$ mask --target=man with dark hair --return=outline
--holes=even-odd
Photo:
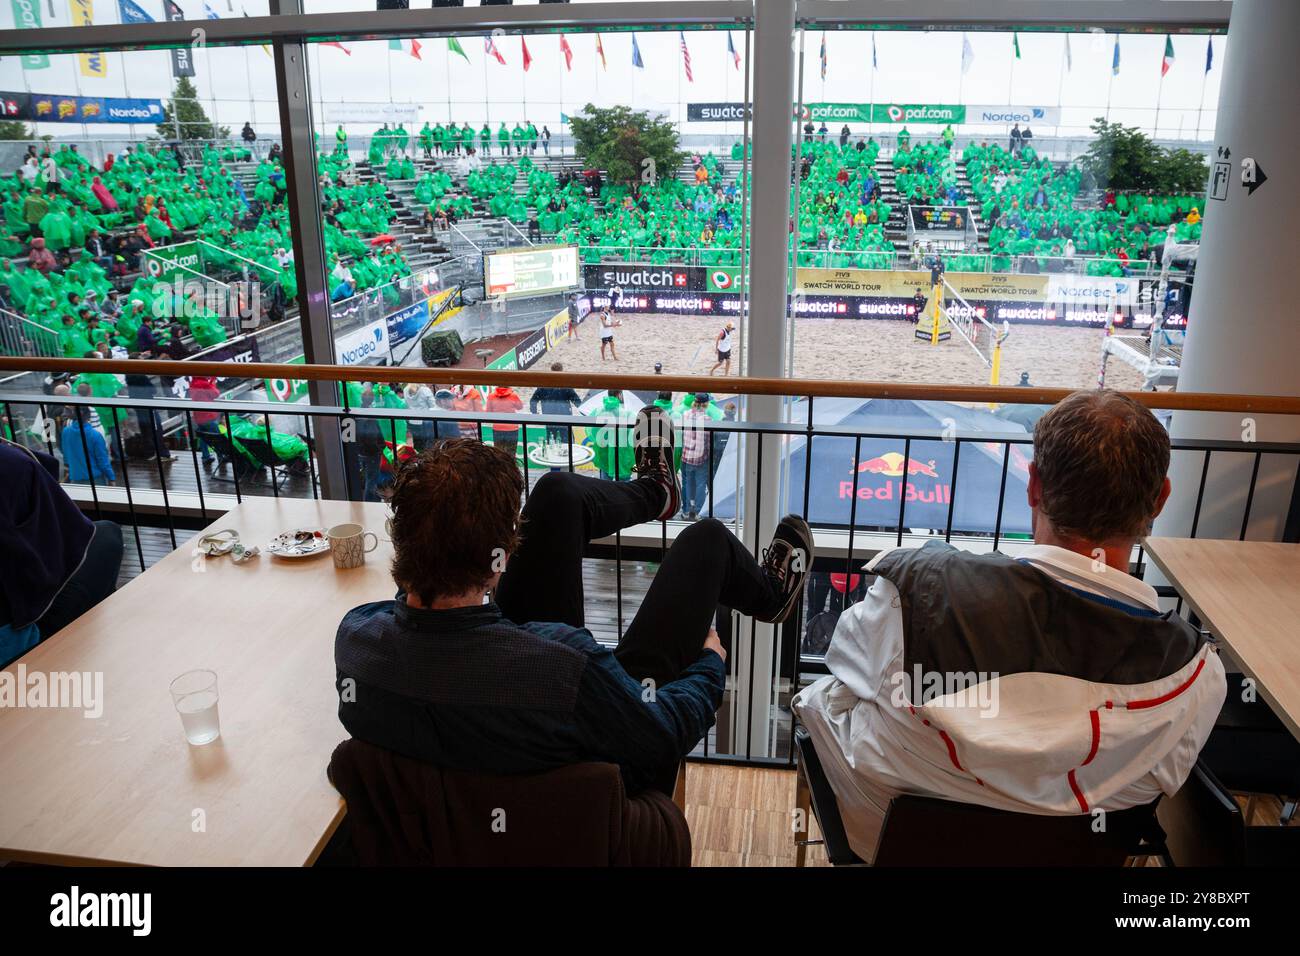
[[[704,737],[721,702],[726,673],[723,648],[710,624],[720,604],[772,623],[786,620],[798,600],[813,553],[808,526],[793,515],[781,521],[760,565],[720,521],[702,520],[677,536],[617,649],[604,648],[584,627],[582,559],[587,542],[641,523],[670,518],[680,507],[671,424],[658,408],[646,408],[637,416],[635,480],[611,483],[564,471],[548,473],[535,483],[521,514],[522,479],[516,462],[492,446],[465,438],[442,441],[400,469],[391,502],[396,600],[363,605],[350,611],[339,627],[335,648],[340,720],[354,737],[443,768],[499,774],[533,773],[579,762],[601,761],[619,764],[629,792],[652,787],[671,792],[679,760]]]
[[[1101,390],[1072,393],[1037,420],[1027,488],[1034,540],[1015,557],[959,551],[939,541],[883,552],[865,567],[877,576],[866,597],[841,615],[825,659],[830,675],[798,694],[792,705],[809,732],[837,797],[851,847],[863,860],[872,860],[888,803],[899,793],[919,794],[1020,812],[1066,816],[1145,805],[1180,788],[1208,737],[1225,698],[1225,669],[1205,636],[1172,611],[1161,612],[1154,588],[1128,573],[1134,550],[1169,497],[1170,438],[1149,410],[1118,393]]]

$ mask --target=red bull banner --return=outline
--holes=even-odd
[[[860,501],[894,501],[946,505],[951,502],[951,484],[940,480],[936,459],[920,460],[905,456],[898,452],[888,452],[859,462],[850,472],[858,475],[857,482],[851,477],[839,481],[839,498],[847,500],[856,495]],[[884,481],[863,481],[863,476],[880,476]],[[912,481],[917,476],[935,480],[931,482]]]

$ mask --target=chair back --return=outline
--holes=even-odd
[[[893,798],[887,810],[874,864],[878,866],[1122,866],[1129,856],[1147,854],[1164,845],[1155,816],[1156,803],[1097,815],[1043,815],[1008,811],[947,800],[907,795]],[[1144,837],[1153,841],[1144,846]]]
[[[504,776],[442,769],[352,738],[337,745],[330,762],[328,776],[347,803],[350,838],[356,858],[363,865],[512,866],[599,866],[624,865],[689,866],[691,837],[684,817],[668,796],[653,790],[628,800],[618,766],[602,763],[577,764],[537,774]]]

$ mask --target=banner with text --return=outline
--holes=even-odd
[[[20,29],[41,29],[43,26],[39,0],[12,0],[15,28]],[[20,57],[21,66],[25,70],[38,70],[48,68],[50,64],[48,56],[44,54],[26,54]]]
[[[107,76],[107,61],[104,53],[92,52],[78,54],[80,73],[83,77],[98,78],[103,78]],[[71,22],[75,26],[93,26],[93,0],[69,0],[69,10]]]
[[[967,105],[965,123],[987,125],[1008,125],[1019,124],[1029,126],[1033,124],[1056,126],[1060,124],[1061,112],[1060,107],[1019,106],[1011,105]]]
[[[189,77],[195,77],[193,50],[187,46],[171,48],[172,74],[174,78]],[[172,21],[185,21],[185,14],[179,5],[173,0],[164,0],[164,13],[167,20]]]

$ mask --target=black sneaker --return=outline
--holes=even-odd
[[[652,404],[643,407],[638,411],[634,427],[634,467],[639,478],[653,478],[664,488],[666,498],[664,507],[655,520],[666,520],[673,517],[681,508],[681,492],[674,459],[674,425],[661,407]]]
[[[814,558],[813,535],[807,523],[798,515],[787,515],[779,522],[771,543],[763,552],[762,571],[775,585],[781,600],[775,612],[770,616],[756,616],[758,620],[773,623],[782,623],[789,617],[802,592]]]

